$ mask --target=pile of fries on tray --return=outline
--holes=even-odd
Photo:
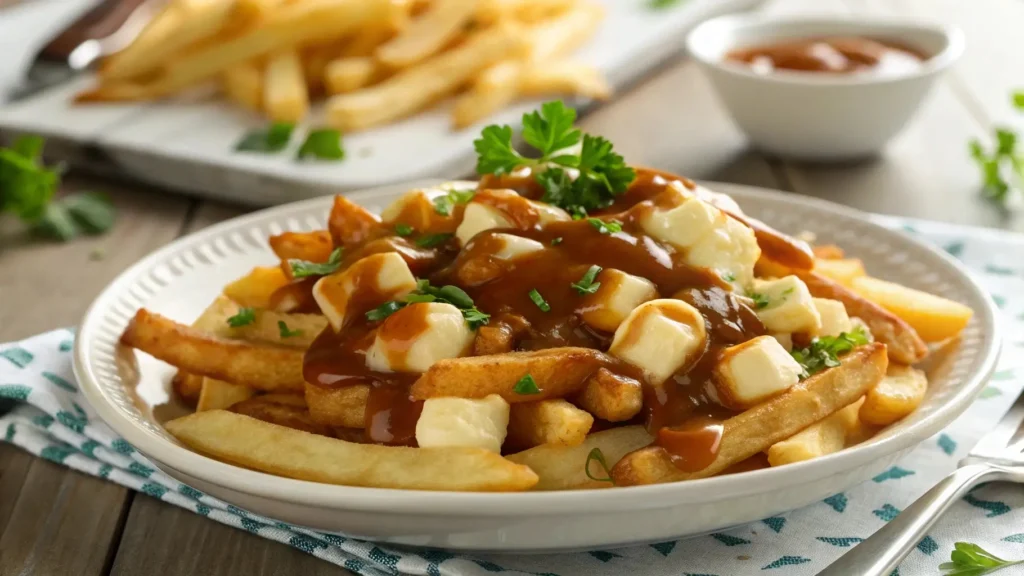
[[[268,239],[280,265],[255,269],[235,282],[189,327],[141,309],[123,334],[122,342],[179,368],[172,387],[196,412],[164,424],[185,446],[229,463],[282,476],[345,485],[431,490],[498,491],[584,489],[679,481],[809,460],[863,441],[914,411],[926,394],[927,376],[915,366],[940,344],[948,350],[973,315],[967,306],[867,275],[862,262],[833,245],[811,246],[745,215],[732,199],[670,174],[627,166],[608,141],[574,128],[575,112],[557,101],[523,117],[527,155],[513,147],[510,127],[488,126],[475,143],[481,180],[408,191],[378,216],[338,195],[323,230],[279,234]]]
[[[599,71],[571,58],[571,53],[593,35],[603,16],[602,8],[589,0],[171,0],[130,46],[104,60],[98,72],[98,85],[78,95],[79,102],[137,101],[164,98],[211,82],[219,83],[223,96],[246,109],[257,111],[278,122],[299,122],[308,115],[311,100],[326,97],[325,122],[341,131],[355,131],[387,123],[412,115],[447,96],[459,94],[452,109],[452,124],[457,128],[468,126],[504,108],[520,97],[559,95],[603,99],[610,95],[610,87]]]

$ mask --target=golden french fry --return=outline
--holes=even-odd
[[[498,394],[511,404],[536,401],[567,396],[582,389],[588,378],[600,368],[609,364],[611,359],[603,353],[594,349],[566,347],[479,357],[467,357],[439,360],[412,385],[410,395],[417,400],[448,396],[468,398],[483,398],[491,394]],[[514,391],[517,383],[528,374],[534,379],[540,391],[535,394],[519,394]]]
[[[222,90],[229,99],[247,109],[257,111],[261,110],[263,95],[263,88],[262,71],[255,63],[247,62],[227,68],[221,75]]]
[[[770,447],[855,401],[862,396],[884,376],[887,364],[886,348],[883,344],[873,343],[859,347],[842,357],[840,366],[828,369],[805,380],[782,394],[726,420],[717,455],[710,465],[698,472],[684,472],[675,466],[670,455],[664,448],[653,446],[628,454],[613,467],[612,476],[617,485],[639,485],[704,478],[715,474]]]
[[[504,61],[493,65],[480,73],[471,89],[457,99],[453,108],[452,117],[454,127],[461,129],[473,124],[504,108],[514,101],[519,94],[519,80],[524,65],[517,61]]]
[[[340,195],[336,195],[328,219],[328,227],[334,246],[342,246],[347,247],[364,244],[380,227],[381,223],[380,218],[372,212]]]
[[[510,18],[528,22],[536,21],[551,17],[556,14],[572,7],[578,0],[480,0],[476,14],[476,20],[482,24],[492,24],[502,19]]]
[[[232,20],[243,25],[253,25],[271,16],[273,11],[288,0],[234,0],[231,14]]]
[[[233,384],[211,378],[203,378],[201,390],[196,408],[197,412],[219,409],[224,409],[250,398],[255,394],[255,390],[247,386]]]
[[[971,308],[957,302],[890,282],[866,276],[852,280],[851,290],[891,312],[913,327],[925,342],[938,342],[958,335],[966,326],[973,315]]]
[[[766,453],[771,466],[778,466],[808,460],[839,451],[845,447],[848,435],[858,424],[858,412],[865,399],[861,399],[825,418],[787,439],[772,445]]]
[[[612,89],[600,71],[588,65],[568,60],[532,64],[526,67],[521,76],[519,88],[523,96],[542,96],[556,94],[568,94],[601,100],[606,99],[611,95]]]
[[[289,391],[301,391],[304,386],[302,366],[304,352],[300,349],[273,346],[222,339],[176,322],[141,308],[121,336],[122,344],[138,349],[188,372],[272,392]]]
[[[311,417],[306,407],[302,396],[298,395],[268,394],[255,397],[236,403],[230,407],[230,411],[273,424],[320,435],[333,437],[332,430],[315,422]]]
[[[927,390],[927,379],[924,372],[908,366],[893,364],[889,367],[885,378],[868,391],[865,401],[859,412],[860,419],[866,423],[877,426],[889,425],[912,413],[922,401]]]
[[[280,267],[256,267],[247,275],[225,286],[223,290],[224,295],[232,301],[243,307],[266,308],[270,306],[271,295],[277,290],[289,284],[289,279]]]
[[[283,51],[269,57],[264,73],[263,107],[266,114],[274,121],[294,123],[302,120],[309,111],[309,95],[303,72],[303,68],[297,51],[292,49]]]
[[[476,9],[477,0],[434,0],[423,13],[414,18],[410,23],[393,38],[377,47],[375,54],[376,59],[385,66],[399,68],[410,66],[438,52],[459,34],[471,20]]]
[[[574,400],[583,409],[597,417],[610,422],[621,422],[629,420],[638,414],[643,407],[643,392],[641,384],[637,380],[617,375],[603,368],[588,380],[582,391],[578,394]]]
[[[370,84],[377,72],[377,64],[371,57],[346,57],[332,60],[326,64],[324,72],[324,84],[329,94],[340,94],[354,91]]]
[[[522,450],[544,444],[558,444],[572,446],[582,443],[593,425],[594,419],[589,413],[576,407],[563,399],[552,399],[533,402],[519,403],[511,406],[505,444],[510,450]]]
[[[187,404],[193,407],[197,406],[201,393],[204,377],[180,370],[175,373],[171,381],[172,388],[177,395]]]
[[[816,259],[822,259],[831,260],[842,259],[846,256],[844,250],[840,247],[834,244],[829,244],[825,245],[818,245],[811,248]]]
[[[384,25],[368,26],[358,31],[347,41],[338,55],[341,58],[369,57],[373,56],[377,46],[389,39],[394,33],[393,27],[386,24]]]
[[[365,424],[365,415],[370,389],[369,385],[363,384],[333,388],[322,387],[307,383],[305,387],[305,399],[311,416],[317,423],[328,426],[351,428],[363,428]]]
[[[585,3],[553,18],[530,27],[528,32],[529,52],[529,59],[535,62],[542,63],[557,57],[563,56],[575,49],[592,36],[604,15],[603,7],[590,3]]]
[[[332,239],[330,233],[326,229],[308,232],[287,232],[269,237],[270,247],[281,260],[295,259],[313,262],[322,263],[327,261],[333,249]]]
[[[311,345],[313,341],[326,327],[328,323],[326,317],[316,314],[285,313],[267,309],[258,309],[253,312],[253,322],[237,327],[229,327],[226,333],[227,337],[255,342],[274,344],[305,350]]]
[[[828,259],[816,258],[813,271],[818,274],[833,280],[845,286],[851,286],[853,279],[867,275],[862,261],[856,258],[846,259],[840,258]]]
[[[414,448],[350,443],[272,424],[231,412],[216,410],[192,414],[166,423],[166,430],[187,446],[225,461],[272,474],[312,481],[344,485],[423,490],[490,491],[516,491],[529,489],[539,481],[537,475],[526,466],[513,463],[492,452],[477,448]]]
[[[238,306],[223,296],[218,296],[192,324],[193,328],[212,334],[226,337],[229,327],[226,319],[237,313]],[[192,374],[180,369],[171,380],[172,389],[189,405],[196,406],[199,400],[202,391],[204,376]]]
[[[590,454],[597,449],[609,467],[613,467],[624,455],[649,445],[653,439],[641,426],[635,425],[611,429],[591,434],[580,444],[573,446],[546,444],[507,456],[510,461],[528,466],[540,477],[539,481],[532,489],[537,490],[553,490],[586,489],[613,487],[613,482],[592,479],[608,476],[597,461],[591,461]],[[590,466],[590,476],[588,476],[586,466]]]
[[[330,125],[344,131],[355,131],[399,119],[415,112],[439,98],[452,92],[478,71],[499,60],[516,56],[525,44],[516,26],[499,26],[473,35],[459,46],[430,58],[417,66],[405,69],[377,85],[351,93],[332,96],[327,102],[327,118]]]

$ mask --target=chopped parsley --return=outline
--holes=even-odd
[[[420,247],[427,248],[435,247],[444,243],[451,239],[455,235],[448,233],[443,233],[439,234],[429,234],[422,236],[415,241],[415,244]]]
[[[539,394],[541,391],[532,375],[526,373],[516,384],[513,390],[516,394],[523,395],[530,395]]]
[[[240,327],[252,324],[255,320],[255,309],[250,307],[243,307],[236,314],[228,318],[227,322],[230,327]]]
[[[288,145],[295,127],[294,123],[275,122],[265,128],[254,130],[246,134],[235,146],[235,151],[266,153],[272,153],[281,151]]]
[[[341,134],[337,129],[321,128],[310,131],[306,138],[300,147],[297,154],[298,159],[314,158],[322,160],[339,161],[344,159],[345,153],[341,143]]]
[[[622,228],[622,223],[614,220],[606,221],[596,218],[591,217],[586,220],[601,234],[611,234],[621,232]]]
[[[750,292],[746,295],[754,302],[754,306],[756,310],[760,310],[768,307],[770,304],[769,298],[765,294],[761,293],[754,292]]]
[[[404,237],[412,235],[415,231],[413,227],[405,224],[396,224],[394,228],[397,235]]]
[[[475,190],[458,190],[453,188],[448,190],[446,194],[438,197],[433,200],[435,212],[443,216],[450,216],[456,204],[466,204],[471,200],[475,194]]]
[[[331,252],[327,261],[323,263],[319,263],[296,259],[288,259],[288,264],[291,269],[293,278],[303,278],[313,276],[325,276],[333,273],[340,269],[343,250],[341,246]]]
[[[455,285],[447,285],[439,287],[432,286],[428,279],[418,279],[416,289],[398,300],[389,301],[366,313],[366,317],[371,321],[381,321],[408,304],[436,302],[447,303],[452,305],[459,309],[470,328],[475,330],[480,326],[488,323],[491,316],[476,308],[473,300],[465,291]]]
[[[727,282],[736,282],[736,275],[730,272],[728,272],[722,275],[722,279]]]
[[[403,302],[393,301],[388,301],[369,311],[366,314],[367,319],[375,322],[384,320],[392,314],[402,308],[407,303]]]
[[[599,273],[602,271],[602,267],[596,265],[592,265],[579,281],[570,285],[581,295],[594,294],[600,287],[601,283],[594,281]]]
[[[541,311],[545,312],[549,312],[551,309],[550,305],[547,303],[537,289],[532,289],[528,294],[530,299]]]
[[[557,237],[553,239],[552,239],[550,243],[553,246],[557,246],[563,243],[563,238],[561,237]]]
[[[856,347],[870,342],[872,338],[861,328],[857,328],[851,332],[844,332],[835,337],[827,336],[815,338],[809,347],[791,350],[791,355],[802,366],[801,380],[827,368],[834,367],[840,365],[838,357],[849,352]]]
[[[283,321],[278,321],[278,325],[280,337],[283,339],[285,339],[303,335],[303,330],[292,330],[288,328],[287,324]]]
[[[585,472],[588,478],[596,481],[607,482],[614,484],[614,481],[611,476],[609,467],[602,451],[599,447],[594,447],[588,454],[585,464]],[[604,472],[605,477],[597,477],[592,474],[590,469],[592,462],[596,462]]]

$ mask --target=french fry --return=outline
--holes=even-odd
[[[312,419],[304,403],[302,396],[296,395],[266,394],[242,401],[231,406],[230,411],[273,424],[320,435],[333,437],[332,430],[328,427],[320,425]]]
[[[726,420],[717,455],[710,465],[698,472],[683,472],[674,465],[670,455],[663,447],[651,446],[626,455],[611,469],[612,477],[618,485],[639,485],[704,478],[715,474],[770,447],[857,400],[884,377],[887,364],[886,348],[877,342],[859,347],[842,357],[840,366],[823,371],[803,381],[782,394]]]
[[[416,63],[438,52],[459,34],[471,20],[476,9],[477,0],[434,0],[424,12],[416,17],[393,38],[377,47],[375,54],[377,61],[390,68],[403,68]]]
[[[343,58],[372,57],[378,45],[390,38],[393,34],[394,30],[392,26],[385,24],[381,25],[369,26],[358,31],[347,41],[337,57]]]
[[[577,0],[480,0],[476,14],[476,20],[483,24],[492,24],[504,18],[512,18],[527,22],[531,22],[544,19],[571,8]]]
[[[858,412],[865,399],[861,399],[825,418],[787,439],[772,445],[766,453],[771,466],[778,466],[808,460],[839,451],[845,447],[848,435],[858,423]]]
[[[452,396],[467,398],[482,398],[492,394],[498,394],[511,404],[563,397],[573,394],[583,388],[588,378],[600,368],[609,363],[609,358],[600,351],[584,348],[552,348],[543,350],[478,357],[467,357],[439,360],[413,384],[409,392],[414,399],[421,400],[436,397]],[[517,383],[528,374],[532,376],[540,390],[537,394],[519,394],[514,391]]]
[[[586,468],[590,453],[597,448],[609,467],[613,467],[624,455],[649,445],[653,438],[640,426],[634,425],[611,429],[591,434],[580,444],[573,446],[546,444],[507,456],[510,461],[528,466],[539,476],[539,481],[532,489],[537,490],[559,490],[605,488],[614,486],[611,482],[596,480],[587,475]],[[601,478],[606,474],[596,462],[591,462],[590,474],[596,478]]]
[[[350,428],[363,428],[365,424],[365,413],[370,390],[369,385],[362,384],[332,388],[322,387],[307,383],[305,387],[305,399],[311,416],[317,423],[328,426]]]
[[[844,259],[845,253],[842,248],[834,244],[829,244],[827,245],[819,245],[812,248],[814,255],[816,259],[822,259],[831,260]]]
[[[315,338],[326,328],[328,323],[326,317],[316,314],[285,313],[264,309],[254,310],[254,318],[252,322],[241,326],[228,328],[226,335],[232,338],[254,342],[273,344],[305,350],[310,346]]]
[[[938,342],[958,335],[966,326],[973,315],[971,308],[957,302],[880,279],[865,276],[853,279],[851,289],[865,298],[880,305],[900,318],[912,327],[925,342]]]
[[[512,405],[510,412],[505,446],[512,450],[522,450],[545,444],[559,444],[571,446],[578,445],[584,441],[594,422],[593,416],[562,399],[551,399]]]
[[[324,72],[324,84],[328,94],[341,94],[354,91],[370,84],[377,72],[377,64],[371,57],[349,57],[334,59],[326,64]]]
[[[326,229],[308,232],[287,232],[269,237],[268,241],[272,250],[281,260],[296,259],[320,263],[327,262],[333,249],[332,239],[330,233]]]
[[[530,27],[528,32],[529,52],[528,58],[534,62],[541,63],[562,56],[575,49],[592,36],[604,15],[603,7],[590,3],[584,3],[551,19]]]
[[[219,409],[225,409],[250,398],[255,394],[255,390],[247,386],[233,384],[211,378],[203,378],[201,390],[196,408],[196,412]]]
[[[453,127],[461,129],[476,123],[513,102],[519,94],[519,81],[524,65],[517,61],[504,61],[493,65],[480,73],[472,88],[457,99],[452,112]]]
[[[638,414],[643,406],[643,393],[641,384],[637,380],[617,375],[606,369],[602,368],[588,380],[584,388],[574,399],[575,403],[594,416],[610,422],[621,422],[629,420]]]
[[[333,246],[349,246],[362,244],[377,232],[381,227],[380,218],[372,212],[340,195],[336,195],[328,219],[328,229],[333,240]]]
[[[172,388],[177,395],[187,404],[196,408],[201,393],[204,377],[181,370],[178,370],[172,378],[171,383]]]
[[[833,280],[845,286],[849,287],[852,283],[854,279],[866,275],[866,272],[862,260],[853,258],[849,259],[838,258],[836,259],[828,259],[816,258],[813,271],[820,275]]]
[[[222,339],[176,322],[141,308],[121,336],[122,344],[138,349],[188,372],[272,392],[301,391],[304,386],[302,371],[303,351],[299,349],[280,347]]]
[[[435,100],[452,92],[480,70],[497,61],[518,54],[525,45],[517,27],[503,25],[474,34],[459,46],[423,61],[420,65],[405,69],[377,85],[352,93],[333,96],[327,102],[327,123],[344,131],[354,131],[396,120],[413,113]]]
[[[273,11],[288,0],[233,0],[231,19],[242,26],[253,25],[272,15]]]
[[[262,71],[255,63],[247,62],[227,68],[222,74],[221,79],[222,90],[229,99],[247,109],[258,112],[262,107],[263,89]]]
[[[200,315],[192,324],[193,328],[215,335],[226,335],[228,328],[227,319],[237,312],[237,305],[222,296],[218,296]],[[180,369],[171,380],[172,389],[188,404],[194,407],[199,401],[203,385],[203,376],[189,373]]]
[[[488,491],[516,491],[529,489],[538,482],[538,477],[529,467],[511,462],[494,453],[479,448],[414,448],[350,443],[272,424],[231,412],[216,410],[192,414],[166,423],[165,428],[182,443],[198,451],[228,462],[276,475],[333,484],[419,490]]]
[[[309,96],[301,62],[297,50],[291,49],[280,52],[269,57],[264,73],[263,107],[265,112],[273,121],[294,123],[302,120],[309,111]]]
[[[866,423],[877,426],[885,426],[893,423],[912,413],[922,401],[927,390],[927,379],[924,372],[908,366],[893,364],[889,367],[885,378],[869,390],[864,403],[859,412],[860,419]]]
[[[266,308],[270,307],[270,298],[275,291],[289,284],[289,279],[280,267],[256,267],[247,275],[226,285],[223,290],[224,295],[232,301],[243,307]]]
[[[520,78],[519,89],[521,94],[528,97],[556,94],[571,94],[599,100],[607,99],[613,91],[602,73],[590,66],[568,60],[560,60],[534,64],[525,68]]]

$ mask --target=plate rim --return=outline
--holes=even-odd
[[[871,214],[824,200],[757,186],[706,181],[700,184],[730,194],[765,196],[778,201],[799,204],[857,220],[880,234],[893,234],[935,255],[958,276],[984,307],[976,311],[981,330],[988,335],[977,369],[967,375],[959,390],[934,412],[899,433],[808,461],[780,467],[689,481],[601,490],[579,490],[509,493],[487,493],[415,490],[335,485],[283,477],[228,464],[200,454],[136,425],[107,399],[89,362],[92,335],[107,303],[140,276],[168,258],[225,231],[244,227],[274,214],[287,219],[288,214],[321,206],[329,211],[332,195],[296,201],[233,218],[179,238],[142,258],[111,281],[90,304],[76,334],[72,370],[89,404],[110,428],[153,461],[219,487],[280,502],[362,512],[469,517],[500,516],[545,516],[569,513],[594,514],[703,502],[775,491],[776,486],[818,480],[890,454],[912,448],[949,424],[969,406],[993,373],[1003,343],[995,302],[960,261],[940,250],[898,230],[889,229],[872,220]],[[350,192],[343,195],[356,202],[386,193],[439,183],[445,179],[424,179]],[[595,497],[601,508],[590,508]]]

